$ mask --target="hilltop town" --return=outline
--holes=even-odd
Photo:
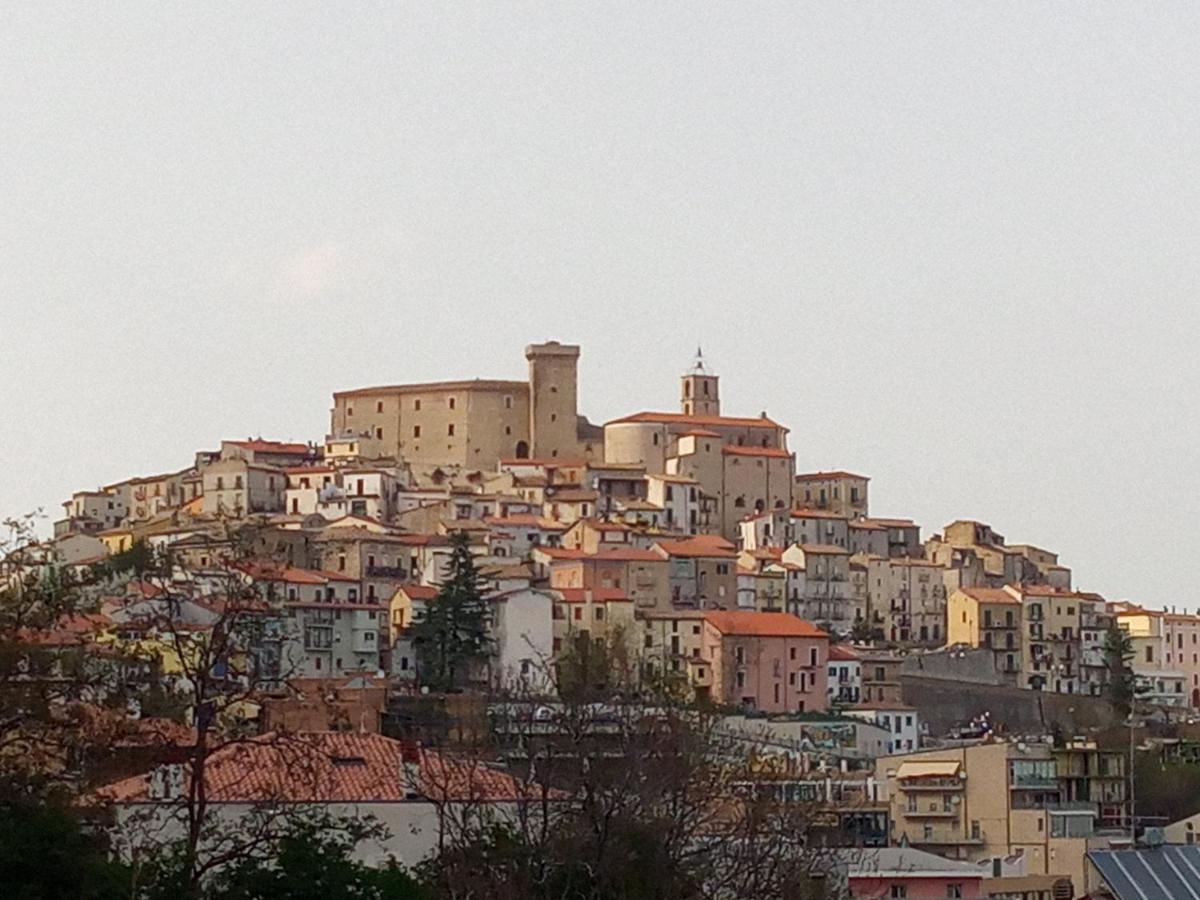
[[[255,590],[273,637],[274,688],[255,700],[258,732],[289,728],[362,743],[349,757],[435,752],[429,730],[411,725],[414,705],[443,695],[451,718],[471,697],[554,708],[564,671],[585,653],[620,661],[605,704],[643,704],[652,686],[688,708],[718,710],[726,733],[753,733],[756,759],[780,761],[761,780],[801,786],[829,809],[823,843],[843,850],[901,854],[893,868],[849,863],[850,886],[861,896],[919,896],[895,891],[935,880],[950,898],[1076,896],[1101,880],[1088,852],[1127,845],[1134,826],[1127,750],[1104,738],[1132,715],[1185,727],[1200,703],[1200,616],[1118,602],[1074,587],[1072,570],[1051,550],[1011,541],[986,522],[916,523],[898,510],[874,511],[868,474],[800,469],[785,426],[766,414],[723,409],[720,379],[699,354],[681,378],[678,410],[631,412],[599,426],[580,410],[579,346],[551,342],[527,346],[528,381],[470,380],[348,388],[333,393],[328,434],[308,442],[225,438],[165,474],[143,475],[71,495],[49,541],[32,542],[5,563],[10,574],[76,578],[95,599],[95,609],[63,618],[29,636],[34,643],[107,653],[133,648],[155,659],[155,678],[170,690],[195,685],[178,637],[194,641],[219,622],[230,579]],[[433,683],[418,636],[461,567],[467,549],[487,605],[485,643],[450,685]],[[111,797],[146,803],[170,793],[152,773],[132,771]],[[432,849],[424,838],[405,846],[402,832],[389,849],[411,862]],[[498,790],[508,798],[532,772],[509,767]],[[1200,820],[1166,825],[1166,839],[1185,843]],[[155,561],[157,581],[139,567],[142,558]]]

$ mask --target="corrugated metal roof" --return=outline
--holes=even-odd
[[[1168,845],[1156,848],[1129,850],[1105,850],[1089,851],[1088,856],[1118,900],[1200,900],[1200,846],[1182,846]]]

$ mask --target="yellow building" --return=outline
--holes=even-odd
[[[1200,705],[1200,617],[1149,609],[1126,603],[1112,604],[1119,627],[1129,634],[1134,654],[1131,665],[1142,697],[1148,702],[1173,706]]]
[[[1103,796],[1102,786],[1122,781],[1119,754],[1103,754],[1090,745],[1056,752],[1049,745],[997,742],[878,758],[874,774],[889,805],[893,843],[903,843],[955,859],[975,862],[1023,854],[1027,874],[1070,876],[1078,891],[1083,885],[1086,850],[1105,845],[1106,839],[1097,833],[1098,805],[1093,801],[1067,799],[1081,793],[1091,797],[1091,773],[1104,767],[1105,776],[1097,781],[1097,796]],[[1114,802],[1120,815],[1123,799]]]
[[[1006,589],[970,587],[955,589],[949,598],[947,610],[947,644],[990,648],[993,652],[995,668],[1015,683],[1022,671],[1021,606],[1020,600]]]

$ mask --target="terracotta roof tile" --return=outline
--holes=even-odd
[[[675,413],[644,411],[612,421],[606,424],[645,423],[692,425],[699,426],[764,428],[777,429],[783,427],[765,416],[758,418],[694,415]]]
[[[779,612],[727,611],[711,611],[705,613],[705,621],[723,634],[740,636],[781,637],[810,637],[827,638],[827,634],[808,621],[788,613]]]
[[[489,766],[458,760],[379,735],[335,732],[313,732],[290,735],[267,735],[245,742],[228,744],[215,751],[209,759],[206,774],[207,799],[214,804],[265,801],[312,803],[349,803],[394,802],[424,798],[449,801],[511,801],[535,796],[535,788]],[[102,802],[128,803],[149,801],[149,775],[139,775],[97,789],[92,798]]]
[[[714,535],[697,535],[686,539],[677,541],[659,541],[655,544],[666,554],[677,557],[706,558],[734,558],[738,555],[735,546],[721,537]]]
[[[780,448],[762,447],[732,446],[726,446],[722,448],[722,453],[726,455],[790,459],[793,455],[788,451]]]

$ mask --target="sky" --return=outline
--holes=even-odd
[[[840,468],[870,474],[872,513],[915,518],[928,534],[957,518],[982,518],[1008,538],[1058,551],[1082,588],[1156,605],[1198,606],[1190,554],[1200,541],[1198,467],[1200,154],[1200,6],[1187,4],[526,3],[0,4],[0,361],[0,516],[44,509],[49,523],[72,491],[182,466],[224,438],[323,439],[333,390],[383,383],[470,377],[524,377],[524,344],[551,339],[582,344],[580,409],[599,423],[641,409],[677,409],[679,378],[699,344],[721,377],[724,412],[771,416],[787,425],[800,470]]]

